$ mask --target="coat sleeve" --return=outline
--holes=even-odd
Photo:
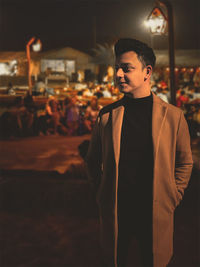
[[[91,185],[95,193],[97,193],[101,178],[102,174],[102,150],[101,145],[100,126],[100,118],[99,115],[96,121],[93,130],[92,135],[89,146],[85,161],[86,165],[87,174],[89,182]]]
[[[175,178],[176,184],[180,199],[181,200],[183,196],[185,188],[187,187],[190,178],[193,165],[192,155],[190,141],[190,136],[187,123],[184,117],[184,115],[182,111],[181,112],[179,123],[179,126],[177,134],[176,150],[175,169]]]

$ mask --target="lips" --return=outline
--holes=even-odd
[[[125,82],[120,82],[119,85],[127,85],[127,83]]]

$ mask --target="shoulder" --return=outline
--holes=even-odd
[[[173,114],[177,114],[179,115],[184,112],[180,109],[180,108],[168,103],[166,103],[167,107],[168,107],[168,111],[172,113]]]
[[[180,116],[181,113],[183,113],[181,109],[171,104],[166,102],[159,97],[157,95],[153,94],[153,102],[159,104],[164,107],[166,107],[168,112],[174,114],[178,114]]]
[[[179,124],[181,117],[184,118],[184,114],[182,110],[179,108],[171,104],[167,103],[158,97],[159,96],[154,95],[153,98],[153,103],[159,104],[160,106],[166,108],[166,120],[170,122],[170,124]]]
[[[106,106],[105,106],[100,110],[99,115],[100,116],[105,115],[103,114],[109,113],[114,109],[118,108],[118,107],[123,105],[123,98],[121,98],[121,99]]]

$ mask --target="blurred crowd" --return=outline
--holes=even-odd
[[[190,85],[186,85],[184,86],[180,86],[177,91],[176,94],[176,106],[183,110],[186,120],[188,124],[191,137],[195,139],[200,137],[200,88]],[[161,85],[159,86],[154,86],[152,87],[152,91],[164,101],[168,103],[170,103],[170,93],[165,83],[161,83]]]
[[[66,135],[81,135],[86,134],[91,132],[101,107],[98,103],[98,98],[95,96],[92,97],[90,101],[81,101],[75,94],[70,97],[66,97],[63,102],[57,98],[53,96],[49,97],[44,110],[38,110],[31,95],[28,93],[26,97],[17,96],[14,103],[10,109],[2,114],[0,118],[1,134],[1,138],[6,139],[17,137],[22,137],[42,135],[59,135],[57,134]]]
[[[96,84],[90,83],[85,86],[80,86],[80,84],[76,84],[74,88],[68,91],[68,95],[61,99],[59,95],[51,89],[45,90],[44,85],[40,82],[42,89],[37,84],[37,94],[33,89],[33,95],[27,94],[25,97],[21,96],[15,96],[15,102],[7,111],[2,114],[0,118],[1,134],[1,138],[6,139],[30,136],[45,135],[64,135],[68,136],[89,134],[92,130],[99,112],[102,106],[115,101],[122,97],[118,89],[112,83]],[[191,137],[195,138],[200,136],[200,87],[186,83],[178,87],[176,98],[177,102],[176,105],[183,110],[189,126]],[[152,91],[158,96],[166,102],[170,102],[170,93],[167,84],[163,81],[156,82],[152,80]],[[34,100],[39,95],[49,97],[43,110],[38,110]],[[110,100],[106,102],[102,102],[102,100]]]

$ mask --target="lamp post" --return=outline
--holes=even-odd
[[[31,71],[31,61],[30,48],[32,44],[32,47],[35,52],[39,52],[41,49],[41,45],[42,45],[40,40],[38,39],[36,43],[35,40],[36,42],[36,38],[34,37],[32,37],[28,42],[26,45],[26,53],[28,65],[28,80],[29,92],[31,96],[32,94],[32,88]],[[35,41],[35,45],[34,43]]]
[[[176,93],[175,72],[175,65],[174,44],[174,28],[173,9],[171,3],[167,0],[157,0],[156,2],[156,6],[152,11],[148,17],[146,23],[147,26],[149,27],[152,34],[157,34],[159,35],[166,34],[168,27],[168,37],[169,57],[170,77],[170,83],[171,103],[176,106]],[[167,16],[163,13],[160,7],[165,7],[167,11]]]

